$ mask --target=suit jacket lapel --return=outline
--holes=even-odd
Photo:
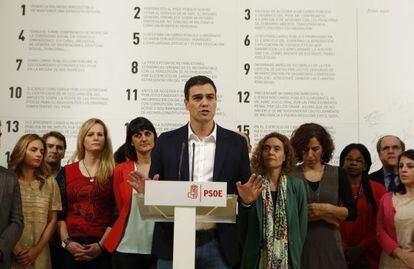
[[[0,201],[4,200],[3,199],[3,195],[5,187],[6,189],[5,182],[6,184],[6,180],[5,176],[0,174]],[[1,172],[3,172],[2,170]]]
[[[188,124],[187,124],[179,130],[179,140],[177,144],[177,151],[178,157],[177,155],[178,165],[179,167],[179,164],[180,156],[182,148],[182,144],[184,143],[184,147],[182,163],[181,168],[181,181],[189,181],[189,157],[188,136]],[[175,180],[178,180],[178,176],[177,174],[177,179]]]
[[[215,152],[214,166],[213,177],[213,181],[224,181],[228,179],[220,178],[221,171],[225,161],[227,153],[227,146],[226,148],[227,142],[227,137],[220,126],[217,125],[216,150],[215,148]]]

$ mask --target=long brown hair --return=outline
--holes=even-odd
[[[26,134],[21,137],[16,144],[10,156],[10,160],[8,164],[8,169],[11,170],[17,174],[19,178],[23,176],[23,167],[27,149],[29,144],[34,141],[39,140],[43,145],[45,151],[46,149],[46,144],[44,140],[40,136],[36,134]],[[40,166],[35,169],[34,174],[35,180],[41,181],[40,188],[42,187],[47,177],[51,175],[49,167],[45,161],[45,155],[44,152]]]
[[[98,184],[105,184],[112,177],[115,164],[113,157],[112,143],[106,126],[102,120],[95,118],[91,118],[82,124],[78,134],[77,143],[77,147],[71,159],[72,161],[79,160],[83,160],[85,156],[85,152],[84,141],[86,136],[88,132],[94,124],[99,124],[103,127],[104,131],[105,143],[100,158],[100,164],[96,176]]]
[[[400,163],[402,157],[405,157],[409,159],[414,161],[414,151],[413,149],[409,149],[409,150],[403,152],[399,155],[398,160],[398,168]],[[395,188],[394,193],[399,192],[397,193],[404,194],[408,191],[406,191],[406,187],[401,181],[400,183],[396,189]]]

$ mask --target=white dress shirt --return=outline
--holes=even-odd
[[[212,133],[203,139],[201,141],[198,137],[192,130],[190,124],[188,124],[188,139],[189,161],[189,171],[190,181],[192,178],[196,182],[204,182],[213,181],[214,163],[216,146],[216,142],[217,128],[215,123]],[[194,167],[194,175],[192,175],[192,171],[193,149],[195,146]]]
[[[201,140],[199,138],[193,131],[189,122],[188,127],[188,139],[189,161],[189,172],[190,180],[192,179],[196,182],[206,182],[213,181],[214,163],[216,146],[217,128],[216,122],[214,125],[214,128],[211,134]],[[216,223],[196,223],[196,230],[203,230],[212,229],[216,227]],[[192,172],[193,149],[195,146],[194,155],[194,176]]]

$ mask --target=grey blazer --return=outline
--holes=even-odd
[[[20,190],[17,176],[12,172],[0,166],[0,249],[3,254],[3,259],[0,263],[0,269],[8,269],[11,267],[12,253],[13,248],[20,238],[23,228],[23,219],[21,199]]]

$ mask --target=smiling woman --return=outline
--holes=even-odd
[[[59,188],[54,178],[50,176],[50,172],[45,162],[44,155],[46,145],[42,138],[35,134],[28,134],[21,137],[15,146],[12,152],[9,164],[9,169],[15,172],[19,178],[24,219],[24,230],[21,238],[14,248],[13,252],[15,259],[12,268],[25,268],[33,263],[33,268],[38,269],[44,268],[47,269],[51,267],[48,243],[56,228],[57,215],[57,211],[61,210],[61,202]]]

